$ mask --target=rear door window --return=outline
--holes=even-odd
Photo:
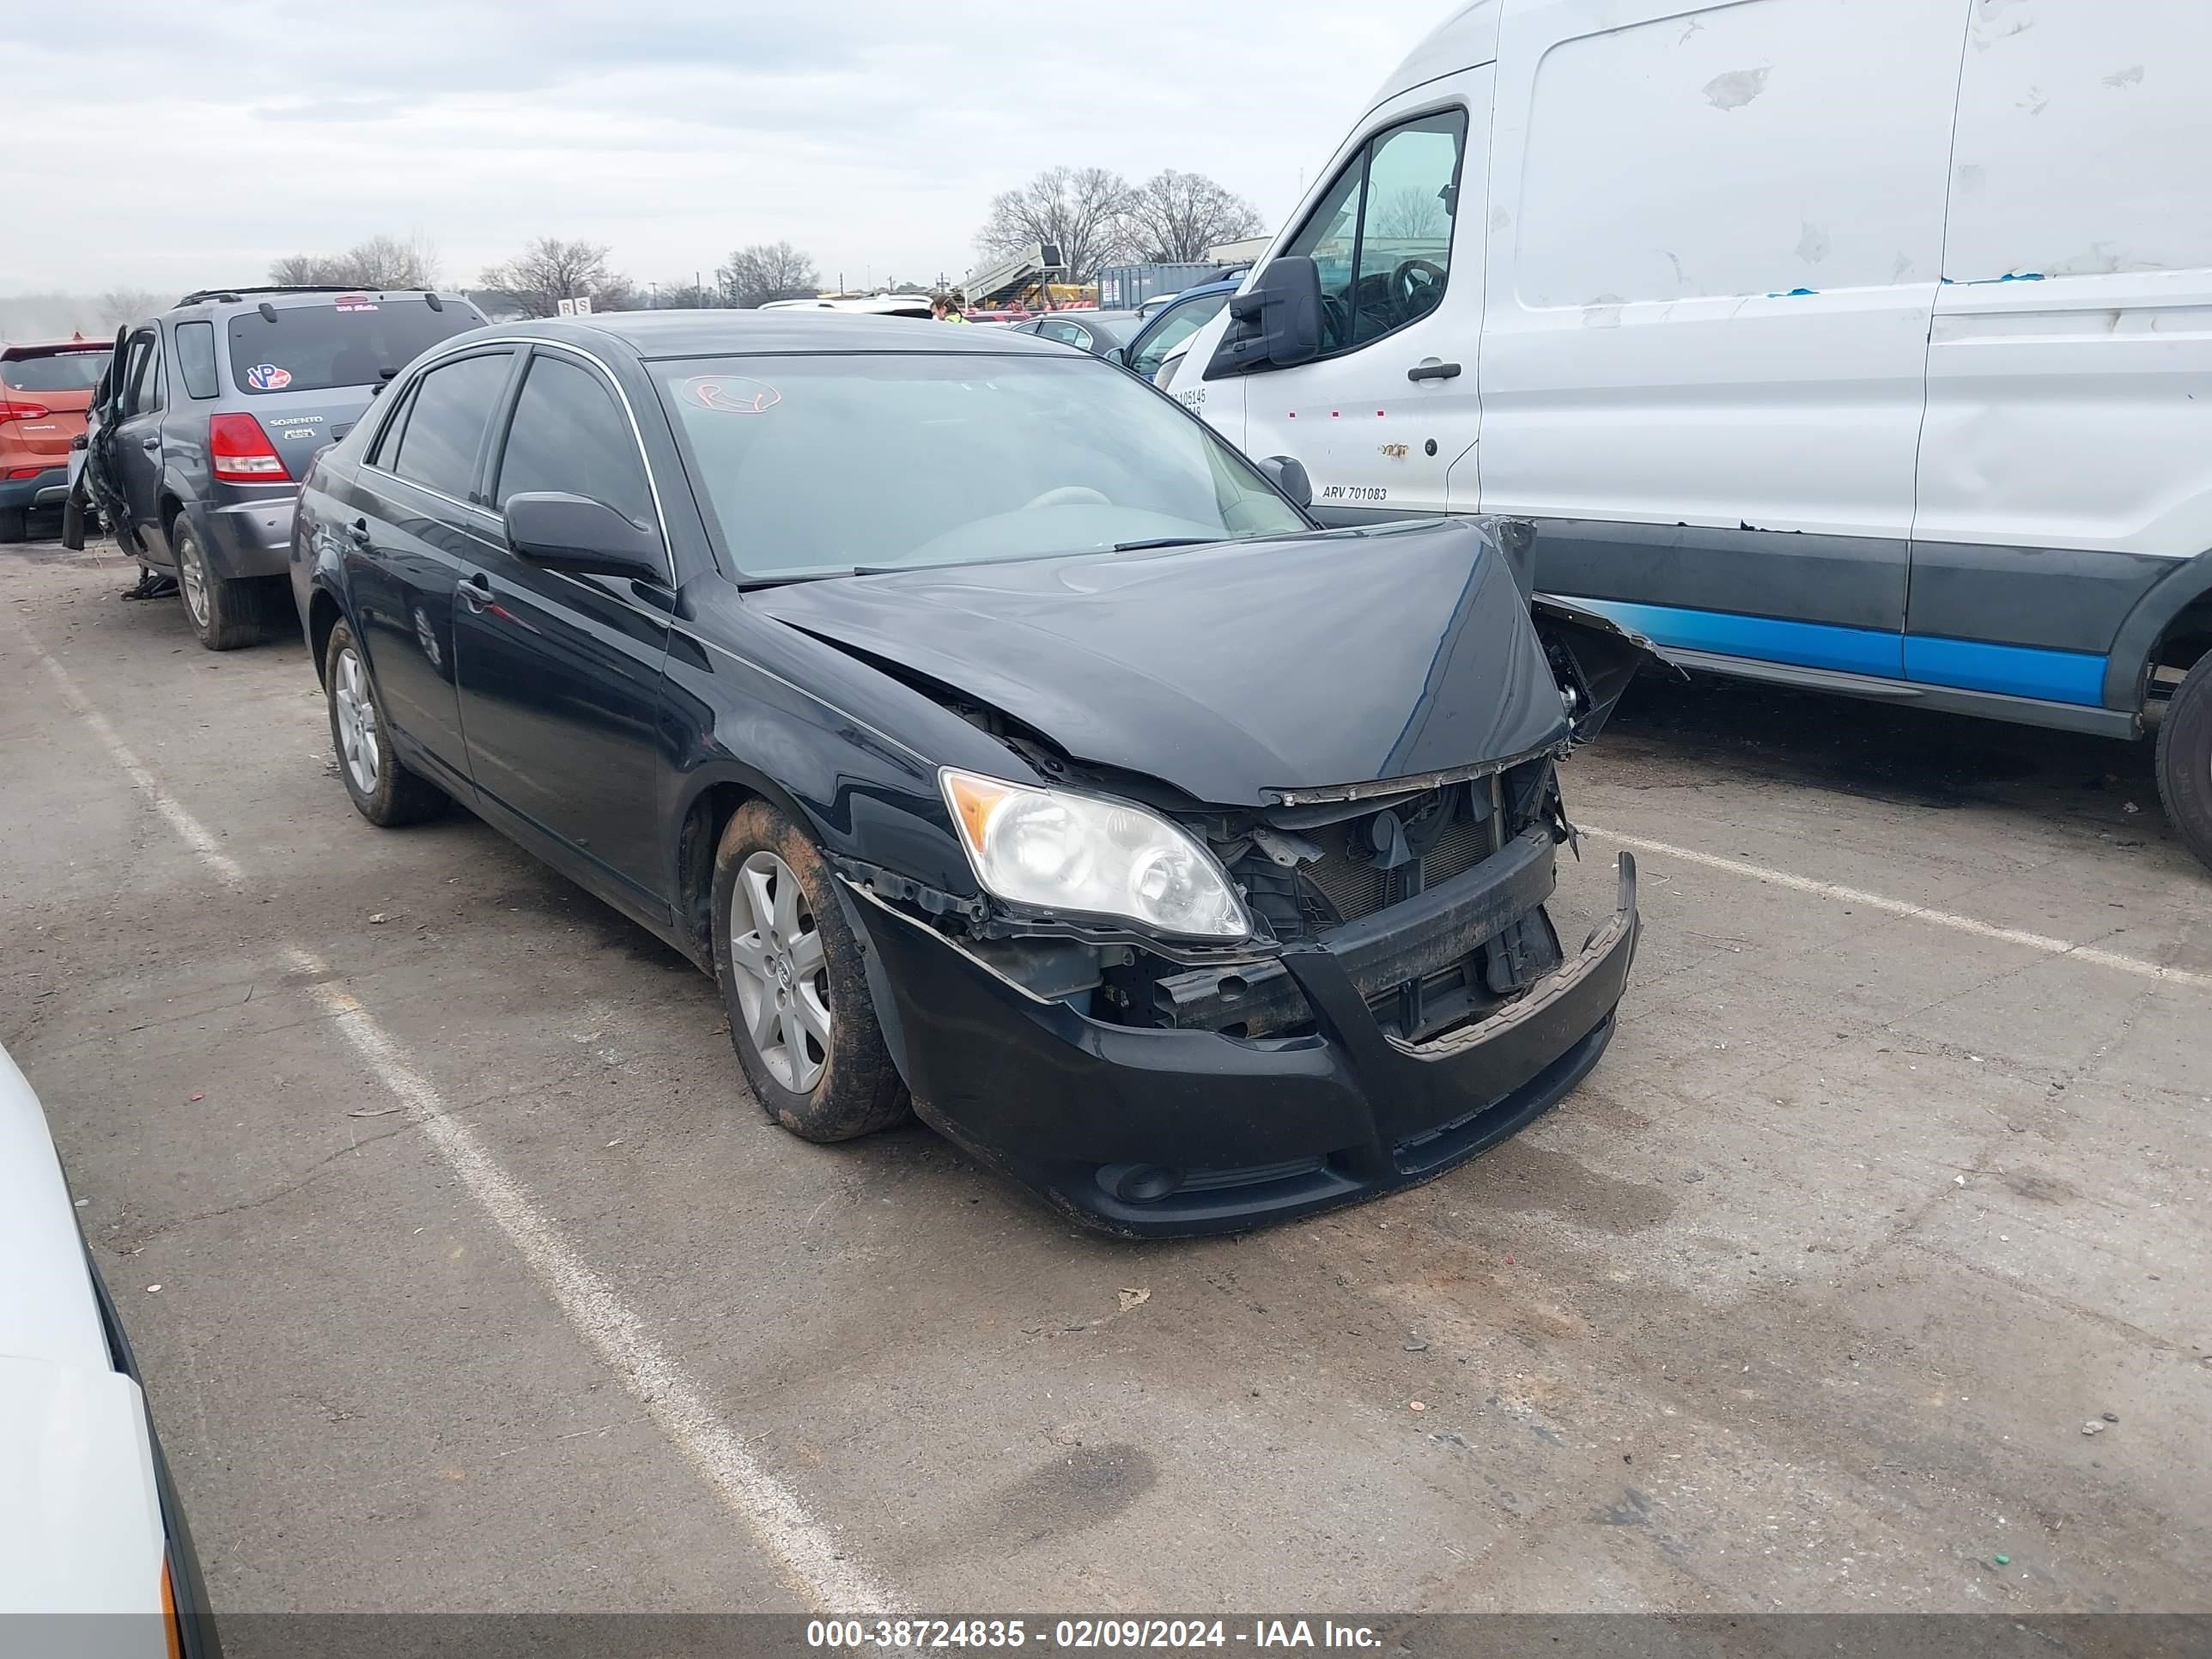
[[[598,374],[562,356],[542,350],[533,356],[510,424],[496,478],[495,503],[500,508],[517,492],[561,491],[580,495],[609,506],[644,528],[656,523],[651,493],[640,449],[627,417]]]
[[[421,379],[390,467],[400,477],[458,500],[467,500],[475,477],[476,465],[490,416],[505,387],[512,363],[512,354],[503,351],[463,358],[432,369]]]
[[[22,392],[91,392],[109,360],[110,350],[105,346],[91,350],[61,352],[21,358],[0,360],[0,386]]]
[[[239,388],[250,395],[374,386],[441,341],[481,325],[483,319],[471,307],[453,301],[435,312],[420,297],[387,298],[367,295],[334,296],[331,302],[242,310],[226,325],[233,377]]]

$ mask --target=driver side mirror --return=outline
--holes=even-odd
[[[1122,367],[1128,367],[1127,347],[1121,345],[1114,345],[1102,354],[1105,360]]]
[[[669,577],[659,537],[599,501],[564,492],[523,492],[509,497],[502,515],[508,547],[519,556],[542,566],[571,574],[628,578],[665,586]]]
[[[1295,366],[1312,360],[1322,349],[1323,317],[1321,283],[1317,268],[1310,256],[1287,255],[1273,260],[1261,271],[1252,289],[1231,297],[1227,307],[1231,319],[1207,368],[1206,377]]]
[[[1310,507],[1314,497],[1309,475],[1300,461],[1290,456],[1275,456],[1259,460],[1258,465],[1282,492],[1302,509]]]

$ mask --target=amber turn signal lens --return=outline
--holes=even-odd
[[[948,769],[944,774],[945,789],[955,809],[963,832],[971,853],[980,858],[983,851],[985,827],[994,809],[1014,792],[1009,786],[994,781]]]

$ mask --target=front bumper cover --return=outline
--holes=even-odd
[[[951,1139],[1089,1224],[1127,1236],[1164,1237],[1224,1232],[1323,1210],[1433,1178],[1516,1131],[1566,1096],[1595,1064],[1610,1039],[1638,936],[1634,861],[1620,855],[1616,912],[1595,930],[1582,951],[1502,1011],[1421,1044],[1408,1044],[1380,1027],[1333,941],[1291,950],[1279,958],[1310,1006],[1319,1030],[1305,1036],[1245,1039],[1200,1030],[1112,1025],[1021,989],[910,916],[856,887],[854,904],[882,970],[871,980],[920,1115]]]

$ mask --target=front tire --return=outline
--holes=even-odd
[[[714,959],[733,1045],[754,1095],[769,1115],[791,1133],[817,1144],[848,1139],[896,1124],[909,1115],[909,1103],[876,1020],[860,944],[847,924],[818,848],[787,816],[764,800],[754,800],[733,814],[716,851],[713,896]]]
[[[2197,661],[2173,694],[2159,729],[2155,767],[2160,796],[2171,824],[2190,851],[2209,867],[2212,867],[2212,653]]]
[[[324,678],[339,775],[353,803],[364,817],[380,827],[398,827],[438,815],[449,799],[437,787],[404,766],[397,757],[361,650],[348,623],[335,624],[326,643]]]
[[[204,548],[187,519],[180,514],[171,529],[169,539],[174,558],[177,579],[188,619],[201,643],[210,651],[224,652],[253,643],[261,639],[264,611],[260,586],[250,580],[218,579],[207,562]]]

